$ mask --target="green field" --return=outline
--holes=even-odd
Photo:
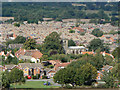
[[[58,88],[58,86],[49,85],[51,86],[42,85],[46,82],[42,81],[28,81],[24,84],[20,85],[19,84],[15,85],[11,84],[10,88],[16,88],[14,87],[19,88]]]

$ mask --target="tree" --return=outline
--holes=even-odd
[[[80,85],[78,86],[85,85],[83,84],[87,81],[90,81],[96,79],[97,75],[97,71],[95,67],[90,64],[86,62],[85,64],[85,61],[83,65],[83,62],[76,61],[74,62],[73,62],[65,68],[63,69],[62,69],[55,74],[53,78],[54,78],[54,81],[62,85],[63,86],[69,84],[70,84],[74,87],[76,85]]]
[[[101,30],[97,28],[93,30],[91,34],[92,34],[97,37],[101,37],[103,35],[103,31],[99,31]]]
[[[6,71],[2,73],[2,87],[5,88],[9,88],[10,86],[10,80],[9,73],[6,69]]]
[[[5,61],[4,60],[4,64],[17,64],[18,63],[18,59],[15,57],[13,57],[9,55]]]
[[[17,36],[13,42],[13,43],[17,43],[17,44],[21,43],[25,43],[26,39],[25,37],[21,36]]]
[[[63,53],[63,51],[62,42],[60,36],[57,32],[53,32],[47,36],[44,41],[44,46],[43,44],[44,51],[48,52],[50,50],[57,50],[58,53]]]
[[[81,86],[79,85],[84,85],[84,84],[87,80],[88,82],[93,80],[96,79],[97,75],[97,71],[96,68],[91,65],[92,64],[87,63],[83,65],[81,66],[83,67],[78,68],[74,78],[75,84]]]
[[[14,23],[14,26],[19,27],[20,27],[20,23]]]
[[[90,49],[88,50],[94,50],[94,51],[98,49],[99,48],[101,48],[102,50],[103,46],[103,41],[99,39],[93,39],[89,44],[88,48]]]
[[[104,72],[104,74],[102,78],[103,81],[105,81],[105,86],[103,87],[108,88],[113,88],[114,86],[115,77],[113,76],[111,72]]]
[[[10,74],[10,83],[17,83],[15,84],[19,83],[22,84],[20,83],[25,83],[25,78],[22,70],[20,70],[16,68],[14,68],[14,70],[13,68],[9,74]]]
[[[69,30],[69,33],[75,33],[75,30]]]
[[[27,39],[25,43],[24,44],[24,48],[30,50],[31,49],[35,49],[36,47],[36,41],[33,39]]]
[[[120,55],[120,47],[119,47],[115,48],[115,49],[112,53],[113,56],[117,59],[119,59],[120,57],[119,53]]]
[[[68,41],[68,46],[76,46],[76,43],[71,39],[69,40]]]

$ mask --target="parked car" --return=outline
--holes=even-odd
[[[42,85],[51,85],[50,82],[47,82]]]
[[[26,77],[29,79],[33,78],[29,75]]]

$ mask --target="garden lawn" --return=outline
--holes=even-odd
[[[58,86],[52,86],[54,85],[47,86],[42,84],[47,83],[43,81],[26,81],[26,83],[21,85],[17,84],[18,85],[12,84],[11,83],[10,88],[15,88],[16,85],[16,88],[58,88]]]

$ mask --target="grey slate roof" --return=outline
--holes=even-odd
[[[23,44],[9,44],[9,46],[8,47],[13,49],[23,47]]]
[[[23,70],[25,67],[32,68],[43,68],[42,64],[40,63],[19,63],[19,64],[22,68]]]

